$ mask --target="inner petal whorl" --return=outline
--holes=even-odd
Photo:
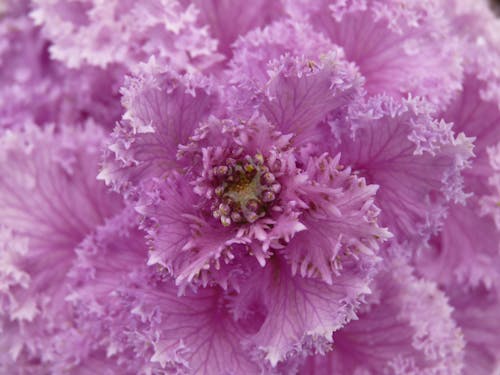
[[[213,174],[214,200],[212,204],[212,215],[224,225],[251,223],[266,215],[281,190],[281,186],[274,175],[266,165],[263,155],[257,154],[252,157],[248,155],[241,159],[227,158],[223,164],[214,167],[212,173]]]

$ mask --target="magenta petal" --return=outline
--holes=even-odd
[[[13,375],[295,375],[500,375],[498,308],[500,263],[500,20],[485,0],[0,0],[0,374]]]
[[[445,285],[452,285],[456,283],[473,286],[483,284],[488,287],[498,284],[498,272],[500,265],[500,233],[491,217],[481,217],[479,207],[470,199],[465,207],[456,204],[450,209],[444,222],[442,232],[431,242],[432,248],[423,250],[418,263],[419,269],[422,274]]]
[[[314,60],[323,54],[336,49],[341,53],[339,49],[330,43],[327,38],[317,32],[307,23],[295,22],[285,18],[260,29],[255,29],[238,39],[234,45],[234,55],[229,64],[229,70],[231,83],[236,83],[243,86],[252,85],[256,87],[263,86],[268,78],[268,63],[277,60],[283,55],[302,56]]]
[[[497,290],[490,292],[480,287],[465,292],[449,291],[452,296],[451,301],[455,311],[453,315],[457,322],[462,328],[466,342],[465,353],[465,363],[464,374],[469,375],[478,375],[495,374],[500,368],[500,340],[498,334],[497,322],[500,311],[500,303]]]
[[[270,73],[270,79],[266,87],[266,96],[262,105],[262,111],[271,122],[275,123],[282,132],[295,134],[295,143],[299,146],[313,138],[315,127],[332,112],[341,112],[359,94],[361,80],[356,69],[351,65],[343,61],[341,52],[334,50],[319,60],[307,60],[302,58],[282,57],[272,65],[272,69]]]
[[[90,124],[84,128],[67,128],[56,134],[53,128],[42,130],[34,126],[27,126],[22,130],[15,132],[6,132],[1,139],[2,145],[1,155],[2,173],[0,179],[0,206],[3,213],[1,223],[14,229],[21,235],[29,237],[33,246],[47,249],[56,245],[70,249],[81,241],[85,235],[112,213],[120,206],[120,198],[115,194],[109,194],[104,185],[95,182],[102,143],[102,134],[100,129]],[[75,137],[79,137],[79,142],[75,142]]]
[[[0,24],[0,38],[3,42],[0,46],[0,60],[2,64],[0,75],[0,128],[12,128],[21,127],[23,123],[32,121],[40,125],[56,122],[70,126],[91,118],[109,130],[119,118],[121,110],[118,94],[118,87],[123,71],[117,68],[105,70],[89,67],[85,67],[78,71],[69,69],[61,63],[48,58],[48,44],[26,13],[27,11],[16,10],[16,5],[22,8],[27,6],[26,1],[22,0],[5,5],[6,9],[0,10],[2,17]]]
[[[246,311],[253,311],[257,305],[259,311],[266,311],[265,320],[257,333],[248,339],[248,344],[252,347],[273,366],[290,357],[312,350],[324,351],[331,341],[332,332],[340,329],[349,321],[356,318],[355,312],[359,304],[370,291],[367,280],[370,274],[347,270],[343,275],[338,277],[333,285],[329,285],[319,280],[293,276],[287,265],[276,259],[263,269],[255,271],[248,281],[243,285],[239,294],[232,299],[233,307],[240,315]]]
[[[18,342],[12,349],[27,360],[26,366],[42,359],[48,362],[54,360],[56,349],[55,337],[63,330],[71,326],[73,317],[66,299],[67,292],[66,276],[76,256],[74,249],[83,238],[122,208],[122,202],[118,195],[108,192],[104,185],[95,181],[102,142],[101,129],[90,124],[85,127],[61,129],[57,132],[52,128],[41,129],[34,126],[26,126],[22,130],[5,132],[1,138],[0,164],[2,169],[0,180],[0,209],[2,213],[0,220],[1,228],[11,228],[6,238],[2,238],[2,257],[7,263],[1,273],[4,286],[0,293],[2,300],[2,320],[13,322]]]
[[[202,281],[207,270],[216,264],[220,267],[220,263],[231,260],[233,256],[230,252],[231,246],[239,242],[246,243],[244,239],[237,240],[234,231],[223,228],[220,224],[214,226],[207,218],[200,215],[192,204],[199,199],[194,193],[183,177],[174,175],[167,180],[158,183],[156,196],[150,204],[137,208],[143,214],[147,215],[151,223],[145,224],[149,234],[151,247],[148,264],[164,267],[175,279],[177,284],[184,288],[188,283]]]
[[[136,76],[129,78],[122,90],[123,96],[122,100],[126,110],[121,124],[116,127],[111,143],[109,147],[110,151],[103,169],[98,177],[115,187],[128,189],[138,184],[141,179],[146,180],[151,177],[164,175],[166,167],[172,168],[176,166],[176,155],[178,145],[187,143],[199,121],[203,120],[212,108],[214,97],[207,81],[177,75],[175,72],[165,71],[157,65],[152,59],[148,64],[142,65],[142,72]]]
[[[453,205],[449,210],[440,235],[436,236],[431,253],[423,251],[419,268],[422,273],[446,285],[456,282],[466,285],[476,286],[481,283],[489,287],[498,283],[500,259],[500,211],[499,170],[497,141],[500,137],[500,110],[495,102],[483,99],[483,91],[487,84],[468,75],[462,94],[457,97],[444,114],[445,119],[453,122],[454,129],[475,138],[474,158],[472,159],[471,166],[463,171],[464,179],[464,190],[471,195],[463,205]]]
[[[158,0],[131,3],[126,0],[114,0],[104,3],[93,0],[85,0],[76,2],[35,0],[31,15],[37,25],[41,25],[44,35],[53,42],[50,51],[53,57],[64,62],[70,68],[80,68],[86,64],[103,67],[113,64],[123,65],[131,70],[139,63],[147,61],[150,56],[154,55],[161,59],[164,64],[169,63],[178,69],[191,71],[200,66],[203,67],[221,59],[215,55],[217,42],[209,37],[207,29],[196,27],[199,12],[193,5],[184,7],[177,1],[166,2]]]
[[[296,235],[282,251],[291,264],[293,274],[297,273],[305,277],[317,276],[328,284],[335,285],[337,276],[343,274],[343,263],[355,262],[367,272],[377,263],[379,243],[391,237],[390,233],[385,229],[378,226],[377,221],[379,210],[374,204],[374,200],[377,186],[371,185],[367,186],[364,179],[356,177],[339,165],[338,158],[332,160],[324,156],[309,160],[306,172],[314,182],[311,186],[304,188],[306,194],[305,199],[310,209],[301,217],[305,229]]]
[[[401,1],[393,0],[384,2],[372,1],[342,1],[337,4],[322,0],[306,2],[292,0],[286,2],[293,17],[299,20],[305,19],[314,26],[316,30],[328,36],[332,42],[344,48],[347,59],[354,62],[359,66],[361,73],[366,79],[366,89],[370,95],[383,93],[396,97],[405,97],[408,93],[425,97],[440,107],[446,104],[454,93],[460,89],[459,83],[462,73],[460,43],[450,35],[450,26],[443,11],[437,1]]]
[[[500,138],[500,128],[498,124],[500,121],[500,102],[485,99],[483,94],[486,87],[487,83],[477,79],[471,76],[467,76],[464,84],[463,91],[455,99],[443,114],[443,118],[447,121],[452,122],[454,131],[458,133],[463,132],[469,137],[475,137],[474,144],[474,151],[475,157],[472,163],[472,167],[465,170],[464,173],[465,177],[466,191],[470,192],[479,197],[492,191],[488,184],[488,178],[493,174],[494,165],[490,162],[496,158],[490,158],[487,148],[496,146]]]
[[[446,296],[431,282],[416,279],[411,273],[411,268],[396,262],[391,271],[383,271],[376,279],[375,294],[371,305],[364,307],[365,311],[359,314],[359,320],[351,321],[341,331],[334,333],[332,350],[324,356],[311,357],[303,367],[301,374],[327,374],[352,375],[360,373],[415,374],[460,374],[463,364],[463,351],[464,341],[460,331],[451,317],[452,308],[448,305]]]
[[[201,24],[208,26],[209,34],[216,39],[218,43],[218,50],[227,57],[231,57],[232,53],[232,44],[241,36],[252,30],[262,27],[283,15],[284,11],[280,0],[259,0],[251,2],[239,0],[206,1],[202,0],[197,0],[193,2],[200,12],[199,17]]]
[[[399,103],[387,97],[380,97],[368,101],[366,110],[359,112],[359,123],[356,119],[353,134],[345,134],[341,139],[340,151],[344,162],[366,178],[367,182],[379,185],[376,202],[381,210],[381,221],[394,234],[410,241],[415,240],[419,242],[437,231],[449,201],[463,202],[466,196],[463,190],[463,182],[460,173],[468,164],[468,160],[472,155],[472,142],[461,134],[455,137],[450,124],[433,119],[425,103],[415,99],[409,99]],[[371,108],[370,115],[366,117],[364,113]],[[345,131],[339,125],[339,132]],[[353,120],[358,116],[354,113]]]
[[[241,342],[246,335],[246,331],[236,324],[225,307],[224,294],[220,287],[201,289],[195,294],[188,290],[183,297],[178,297],[178,289],[169,278],[162,279],[162,271],[155,267],[149,268],[129,258],[126,262],[122,253],[127,249],[126,242],[122,241],[119,247],[100,248],[95,256],[90,256],[89,260],[94,266],[93,287],[87,292],[95,291],[94,296],[76,288],[78,295],[86,296],[82,302],[97,297],[104,307],[96,317],[91,304],[82,305],[88,316],[101,322],[106,329],[104,339],[108,352],[126,356],[121,360],[126,367],[143,371],[168,372],[186,372],[196,374],[229,373],[257,373],[258,366],[252,362],[241,346]],[[129,248],[127,257],[140,258],[140,247]],[[103,257],[107,258],[107,263],[99,262]],[[136,353],[130,356],[126,353]]]

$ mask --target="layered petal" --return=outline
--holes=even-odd
[[[500,72],[499,68],[500,54],[500,38],[498,32],[500,25],[500,21],[494,11],[493,2],[483,1],[473,1],[469,0],[463,1],[448,0],[440,2],[445,14],[449,17],[453,33],[459,37],[461,42],[465,46],[464,53],[464,68],[465,72],[482,80],[484,85],[481,91],[482,97],[486,100],[495,103],[500,103]]]
[[[500,128],[498,125],[500,121],[500,113],[499,102],[491,100],[484,96],[487,84],[488,83],[469,75],[465,79],[462,92],[455,99],[443,114],[443,118],[448,122],[453,123],[453,129],[457,132],[463,132],[469,137],[474,137],[474,150],[475,158],[473,159],[472,166],[464,171],[466,190],[479,197],[492,191],[487,179],[494,174],[494,161],[495,157],[490,157],[488,149],[497,145],[500,140]]]
[[[137,63],[147,61],[150,56],[155,56],[164,63],[170,64],[180,71],[190,71],[207,66],[220,59],[215,53],[218,42],[209,37],[207,27],[196,27],[199,12],[193,4],[183,6],[177,1],[150,0],[138,3],[125,0],[115,0],[104,3],[92,0],[69,2],[57,0],[43,1],[36,0],[31,15],[37,25],[41,25],[43,32],[53,44],[50,48],[51,56],[72,68],[78,68],[86,64],[103,67],[113,64],[119,64],[133,71]]]
[[[500,369],[500,353],[499,349],[500,343],[497,323],[500,306],[497,290],[491,291],[487,291],[482,287],[465,291],[450,290],[451,298],[451,303],[454,308],[453,316],[462,329],[466,343],[465,352],[465,361],[464,374],[468,375],[477,374],[477,375],[496,374]]]
[[[269,79],[269,64],[284,55],[301,56],[312,59],[310,68],[314,68],[313,61],[333,50],[342,58],[344,53],[324,36],[318,33],[307,23],[297,22],[287,19],[274,22],[263,28],[253,30],[244,36],[240,37],[234,44],[234,55],[229,63],[229,81],[243,88],[262,89]]]
[[[272,24],[262,30],[257,30],[240,39],[235,46],[235,55],[231,62],[229,74],[232,84],[236,87],[230,87],[228,99],[239,113],[250,111],[256,107],[274,124],[284,133],[293,133],[295,138],[294,142],[298,147],[308,143],[325,143],[329,127],[322,122],[332,122],[346,115],[346,106],[360,96],[363,81],[356,67],[345,60],[344,51],[332,44],[306,24],[283,21]]]
[[[500,255],[500,53],[499,22],[483,0],[279,0],[265,1],[193,0],[0,0],[0,373],[33,375],[102,374],[146,375],[369,374],[417,375],[500,374],[497,326]],[[117,124],[111,136],[104,131]]]
[[[232,261],[240,254],[251,253],[263,266],[271,253],[270,248],[282,239],[287,241],[298,231],[303,229],[293,208],[286,209],[287,200],[296,198],[295,188],[305,183],[305,176],[300,177],[291,150],[284,151],[290,146],[290,137],[281,135],[262,117],[255,117],[242,124],[226,120],[221,121],[212,117],[196,131],[189,144],[181,147],[179,153],[179,163],[188,165],[183,173],[171,173],[168,178],[155,180],[141,199],[138,211],[145,216],[144,225],[148,232],[152,247],[149,264],[158,264],[167,269],[183,288],[187,283],[204,285],[215,280],[225,288],[233,275],[241,273],[239,261]],[[283,208],[278,208],[277,195],[283,197]]]
[[[290,136],[281,135],[262,117],[254,117],[242,124],[212,119],[198,129],[190,144],[181,148],[179,162],[186,160],[191,163],[184,174],[171,173],[169,178],[155,180],[137,208],[146,218],[144,222],[150,237],[152,248],[149,263],[160,265],[170,271],[180,285],[202,281],[203,286],[217,279],[226,288],[229,275],[220,277],[226,272],[224,264],[240,273],[237,253],[250,253],[263,267],[274,254],[288,258],[294,272],[303,276],[318,277],[331,285],[335,275],[341,272],[343,260],[349,257],[370,269],[376,261],[379,243],[390,237],[389,232],[377,225],[379,210],[373,205],[377,186],[367,186],[364,179],[351,175],[351,171],[339,166],[339,157],[332,158],[325,154],[317,158],[310,158],[303,170],[295,157]]]
[[[200,77],[179,76],[174,72],[166,71],[157,64],[154,59],[142,66],[142,73],[128,79],[122,90],[123,104],[126,109],[122,123],[116,127],[109,147],[110,151],[99,177],[112,185],[118,190],[128,190],[142,183],[146,183],[149,178],[163,176],[168,170],[177,168],[176,157],[178,145],[187,143],[199,122],[206,118],[215,101],[215,94],[208,82]]]
[[[76,283],[72,299],[77,305],[83,317],[83,324],[89,322],[101,332],[99,343],[111,358],[115,358],[133,373],[154,373],[205,374],[223,373],[232,374],[258,374],[258,367],[241,347],[241,343],[247,332],[234,321],[227,308],[223,291],[219,287],[200,289],[196,294],[189,291],[182,297],[178,297],[178,291],[173,281],[161,268],[147,267],[144,263],[144,243],[132,227],[128,232],[121,229],[125,235],[119,235],[115,232],[93,238],[79,250],[79,260],[74,271],[77,280],[91,276],[92,283]]]
[[[450,209],[444,222],[441,234],[431,241],[431,248],[423,250],[418,262],[420,272],[427,277],[437,281],[444,285],[452,285],[456,283],[475,286],[482,284],[488,287],[498,283],[498,268],[500,264],[499,231],[491,217],[481,217],[479,213],[480,208],[475,204],[468,202],[466,207],[459,205],[455,205]]]
[[[0,22],[0,36],[3,42],[0,46],[0,59],[2,66],[0,73],[0,128],[20,127],[25,121],[33,121],[41,125],[54,122],[70,125],[92,118],[101,125],[110,129],[119,118],[121,108],[118,93],[121,70],[113,67],[105,71],[100,69],[86,68],[79,71],[68,69],[58,62],[50,60],[48,54],[48,41],[42,37],[39,30],[28,16],[26,1],[10,2]]]
[[[164,267],[172,275],[176,278],[176,283],[184,287],[186,283],[197,281],[202,277],[202,283],[206,285],[208,281],[206,273],[210,266],[214,266],[220,269],[220,263],[231,261],[234,257],[231,251],[234,246],[239,243],[245,244],[249,242],[244,238],[237,239],[233,230],[224,227],[203,212],[199,212],[192,204],[199,199],[187,183],[186,179],[177,175],[158,183],[155,199],[138,208],[140,214],[147,215],[144,225],[148,230],[150,241],[150,253],[148,264]]]
[[[284,57],[274,63],[270,74],[270,78],[266,86],[266,95],[260,109],[271,122],[275,123],[283,133],[293,133],[295,138],[294,143],[299,146],[312,141],[320,144],[318,138],[323,139],[324,133],[318,129],[321,122],[327,120],[331,121],[341,118],[345,115],[347,106],[359,95],[362,81],[355,67],[342,61],[342,53],[335,50],[319,60],[313,61],[302,58]]]
[[[463,202],[466,196],[463,190],[463,183],[460,173],[468,164],[468,160],[472,155],[472,142],[462,134],[455,136],[451,128],[451,124],[433,119],[425,102],[411,98],[401,103],[386,97],[371,98],[362,110],[353,109],[351,128],[353,132],[349,134],[342,126],[337,126],[337,134],[341,134],[338,149],[342,155],[342,162],[350,166],[370,183],[379,185],[376,202],[381,211],[381,223],[387,226],[393,234],[409,241],[425,242],[431,234],[438,230],[449,201]]]
[[[175,295],[176,289],[170,289],[174,294],[164,293],[162,301],[170,308],[164,308],[164,313],[170,313],[168,318],[163,321],[165,327],[159,335],[152,361],[157,362],[163,367],[170,363],[180,362],[174,355],[176,348],[184,346],[186,354],[180,355],[181,363],[185,361],[191,374],[205,374],[222,373],[235,374],[244,373],[253,374],[258,373],[258,365],[252,361],[247,352],[242,349],[241,344],[246,332],[233,321],[231,315],[221,308],[221,296],[217,290],[205,290],[190,298],[186,296],[184,300],[175,298],[171,300]]]
[[[379,227],[377,221],[379,210],[374,204],[375,193],[379,187],[372,185],[367,186],[364,179],[351,174],[350,169],[345,169],[339,165],[339,157],[332,159],[326,155],[316,158],[311,158],[306,169],[306,173],[312,181],[311,185],[303,188],[304,199],[309,208],[300,219],[306,228],[296,235],[281,252],[291,264],[293,274],[299,273],[304,277],[316,276],[331,285],[337,282],[336,277],[346,272],[343,267],[352,263],[368,274],[372,271],[378,260],[379,243],[391,237],[387,229]]]
[[[454,129],[475,138],[474,155],[470,168],[464,169],[464,190],[471,195],[463,205],[454,205],[450,208],[441,234],[435,238],[432,249],[428,252],[423,251],[420,258],[421,264],[419,268],[421,272],[445,285],[456,283],[475,286],[482,283],[489,287],[498,283],[498,270],[500,259],[500,232],[497,220],[500,210],[498,203],[500,201],[498,176],[497,145],[500,140],[500,110],[496,103],[486,99],[483,94],[487,84],[469,75],[462,92],[444,114],[445,120],[453,122]]]
[[[19,334],[19,329],[17,321],[5,318],[12,314],[14,319],[32,319],[38,312],[37,308],[32,299],[21,300],[16,292],[19,289],[24,290],[30,287],[30,275],[23,269],[19,263],[22,258],[28,251],[28,243],[27,239],[16,235],[13,231],[5,227],[0,227],[0,262],[2,266],[0,273],[0,331],[2,339],[0,341],[1,354],[0,355],[0,370],[5,373],[14,373],[17,369],[21,368],[28,374],[35,374],[40,368],[35,361],[31,361],[30,355],[23,350],[24,344],[24,340]]]
[[[416,279],[412,274],[411,268],[401,263],[393,262],[392,267],[380,273],[376,278],[374,298],[359,316],[359,320],[351,321],[340,331],[333,334],[333,346],[331,351],[324,356],[317,355],[309,358],[301,370],[303,374],[394,374],[460,374],[463,366],[463,353],[464,341],[461,333],[451,316],[452,310],[445,295],[432,282]]]
[[[347,58],[358,65],[362,74],[366,79],[366,88],[369,94],[378,94],[383,93],[396,97],[405,97],[408,93],[425,97],[440,108],[448,102],[453,93],[459,90],[462,71],[461,62],[461,46],[451,32],[451,28],[439,2],[432,0],[427,1],[397,0],[385,2],[376,0],[360,1],[340,1],[332,4],[324,0],[310,1],[291,0],[286,2],[289,13],[295,18],[305,20],[314,26],[316,30],[328,36],[332,42],[344,48]]]
[[[1,275],[7,282],[2,290],[2,321],[11,320],[16,333],[18,345],[15,351],[30,361],[51,360],[51,339],[59,330],[72,326],[72,318],[70,309],[65,300],[67,291],[65,277],[75,257],[74,248],[83,238],[108,217],[121,208],[121,200],[117,195],[107,192],[106,188],[95,180],[103,134],[99,128],[89,124],[83,128],[69,128],[56,132],[51,127],[43,130],[35,126],[27,126],[22,130],[5,132],[1,138],[0,164],[2,171],[0,179],[0,208],[2,212],[0,223],[11,235],[2,241],[5,248],[2,255],[8,261]],[[8,246],[12,241],[12,237],[24,245]]]
[[[232,308],[236,318],[243,320],[261,316],[265,317],[261,326],[247,341],[251,348],[273,366],[282,361],[316,351],[324,352],[332,341],[332,332],[339,330],[349,321],[356,318],[356,311],[359,305],[370,292],[368,285],[370,274],[354,264],[346,264],[343,274],[338,276],[333,284],[329,285],[320,280],[293,276],[291,271],[283,261],[277,257],[271,259],[270,264],[263,269],[255,270],[241,289],[240,293],[232,298]]]
[[[42,130],[33,125],[29,125],[18,131],[8,131],[2,136],[1,161],[2,165],[0,206],[2,210],[2,224],[14,229],[21,235],[29,237],[32,245],[39,243],[48,248],[57,243],[64,245],[74,246],[90,231],[120,206],[120,198],[115,194],[108,194],[104,185],[95,181],[103,138],[102,131],[91,123],[81,127],[56,130],[52,127]]]
[[[217,50],[227,57],[232,57],[232,45],[239,37],[244,35],[249,31],[263,27],[272,21],[284,15],[284,11],[280,0],[275,0],[267,1],[261,0],[252,2],[227,0],[219,1],[209,1],[197,0],[193,2],[185,1],[186,5],[192,3],[199,9],[199,24],[208,26],[209,34],[217,40],[218,46]]]
[[[89,374],[93,371],[129,374],[135,373],[147,363],[147,359],[138,357],[122,348],[124,344],[111,341],[109,323],[104,320],[112,308],[115,295],[119,287],[131,282],[132,274],[138,270],[144,268],[147,260],[147,247],[144,234],[137,229],[138,218],[133,209],[127,208],[97,228],[76,247],[74,260],[67,277],[68,290],[66,299],[73,309],[73,326],[54,336],[54,355],[57,360],[52,367],[54,371],[67,372],[70,368],[72,373]],[[124,360],[124,355],[129,355],[130,359]]]

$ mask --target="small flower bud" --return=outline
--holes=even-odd
[[[281,190],[281,185],[277,183],[278,184],[273,184],[270,188],[270,190],[276,194],[278,194]]]
[[[213,170],[213,174],[216,176],[222,176],[226,175],[229,171],[229,167],[224,165],[219,165],[221,166],[214,167]]]
[[[221,216],[221,222],[223,226],[227,226],[231,225],[231,219],[227,216]]]
[[[265,172],[262,176],[261,182],[265,184],[270,185],[275,181],[275,177],[272,173],[268,172],[266,174]]]
[[[241,222],[243,218],[241,214],[238,212],[232,212],[231,215],[231,220],[236,223]]]
[[[221,203],[219,206],[219,210],[222,216],[223,215],[229,215],[229,214],[231,210],[230,206],[224,203]]]
[[[275,194],[271,191],[265,191],[262,196],[263,201],[267,203],[270,202],[274,201],[276,197],[275,198]]]
[[[260,205],[258,201],[254,200],[250,200],[246,205],[247,209],[253,212],[255,212],[259,209]]]

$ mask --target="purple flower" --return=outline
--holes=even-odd
[[[498,315],[500,220],[500,59],[499,22],[485,2],[445,0],[357,0],[189,1],[181,0],[113,1],[9,0],[0,4],[0,83],[0,374],[190,374],[491,375],[500,370]]]
[[[221,294],[229,299],[237,314],[234,319],[251,314],[261,315],[261,323],[245,341],[263,353],[272,366],[303,346],[325,345],[333,331],[354,317],[353,312],[359,301],[369,290],[368,285],[378,258],[376,254],[381,241],[389,237],[388,232],[377,225],[378,208],[372,203],[377,187],[371,186],[339,164],[339,156],[311,152],[303,148],[308,129],[317,126],[316,121],[305,122],[309,93],[315,89],[324,91],[323,104],[316,101],[316,114],[342,111],[356,90],[355,76],[349,77],[350,66],[340,61],[326,60],[311,67],[312,62],[286,58],[277,72],[275,92],[264,97],[264,108],[281,118],[286,113],[297,118],[275,125],[257,112],[249,118],[239,117],[219,119],[209,112],[223,115],[225,110],[214,88],[203,86],[203,81],[158,72],[152,62],[141,77],[130,79],[124,91],[124,104],[128,105],[126,119],[115,133],[114,143],[109,147],[117,155],[101,172],[102,178],[109,179],[126,194],[143,216],[151,247],[148,264],[159,266],[162,273],[174,277],[182,295],[187,287],[222,288]],[[293,112],[275,100],[288,90],[292,84],[306,106]],[[173,105],[160,111],[156,105],[160,97]],[[294,124],[302,125],[301,133],[294,133]],[[313,312],[318,316],[312,321],[306,321]],[[266,293],[259,293],[259,281]],[[290,301],[289,290],[296,290]],[[182,118],[184,127],[177,127]]]

